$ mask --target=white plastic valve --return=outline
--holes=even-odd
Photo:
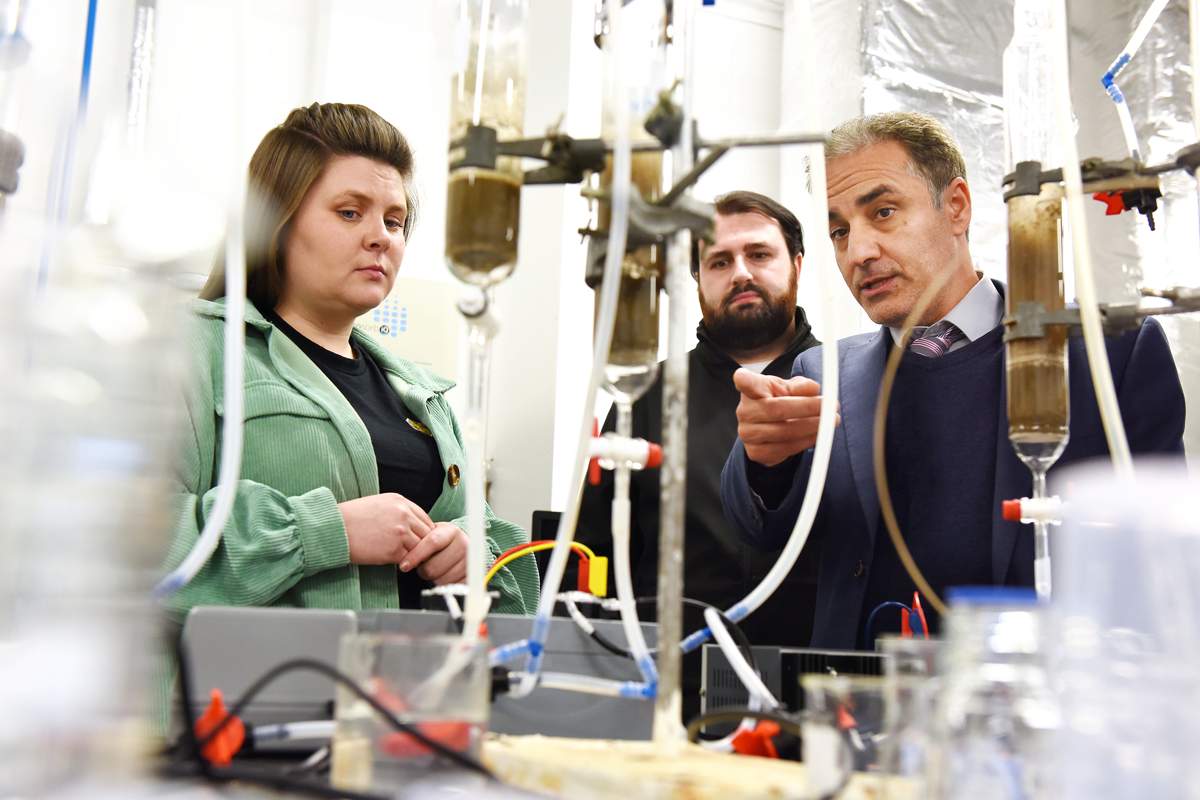
[[[618,463],[633,469],[655,468],[662,463],[662,453],[661,446],[643,439],[621,437],[613,433],[607,433],[602,436],[593,437],[589,444],[589,480],[594,484],[599,484],[599,468],[613,469]]]
[[[1015,500],[1008,500],[1003,502],[1003,516],[1005,520],[1032,523],[1040,522],[1055,525],[1061,524],[1064,506],[1059,496],[1055,495],[1050,497],[1040,498],[1023,497]]]

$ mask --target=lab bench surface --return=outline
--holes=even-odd
[[[511,736],[492,734],[484,741],[483,760],[503,783],[529,791],[574,800],[714,800],[735,797],[744,800],[772,800],[807,797],[805,766],[789,761],[711,752],[697,745],[681,742],[668,752],[647,741],[586,740],[535,736]],[[885,796],[885,787],[879,777],[856,773],[838,800],[879,800]],[[917,793],[901,779],[889,779],[886,788],[887,800],[915,800]]]

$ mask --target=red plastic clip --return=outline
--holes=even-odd
[[[1106,206],[1105,214],[1109,216],[1118,215],[1122,213],[1126,210],[1124,199],[1120,191],[1112,192],[1098,192],[1093,194],[1093,199],[1104,203]]]
[[[245,728],[240,718],[234,717],[202,748],[202,754],[208,761],[217,766],[224,767],[230,764],[234,755],[239,751],[245,739]],[[214,688],[211,693],[209,706],[195,724],[195,733],[198,739],[202,739],[214,730],[228,715],[221,690]]]
[[[588,473],[588,480],[591,485],[598,486],[601,481],[601,470],[598,457],[594,457],[589,460]],[[599,438],[599,420],[594,418],[593,423],[592,438]]]
[[[779,724],[768,720],[760,720],[753,730],[740,730],[736,733],[731,742],[734,752],[743,755],[751,755],[772,758],[779,758],[773,739],[781,730]]]

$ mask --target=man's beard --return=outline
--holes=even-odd
[[[794,274],[789,289],[774,297],[769,296],[766,291],[754,284],[743,284],[732,288],[717,308],[710,306],[702,295],[700,301],[704,325],[711,340],[724,351],[745,352],[765,346],[781,337],[792,323],[795,315],[795,279]],[[747,291],[756,292],[763,302],[739,309],[730,308],[731,299]]]

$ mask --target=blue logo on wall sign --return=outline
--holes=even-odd
[[[392,301],[388,301],[372,311],[372,320],[378,327],[379,335],[395,338],[408,330],[408,310],[406,306],[402,306]]]

